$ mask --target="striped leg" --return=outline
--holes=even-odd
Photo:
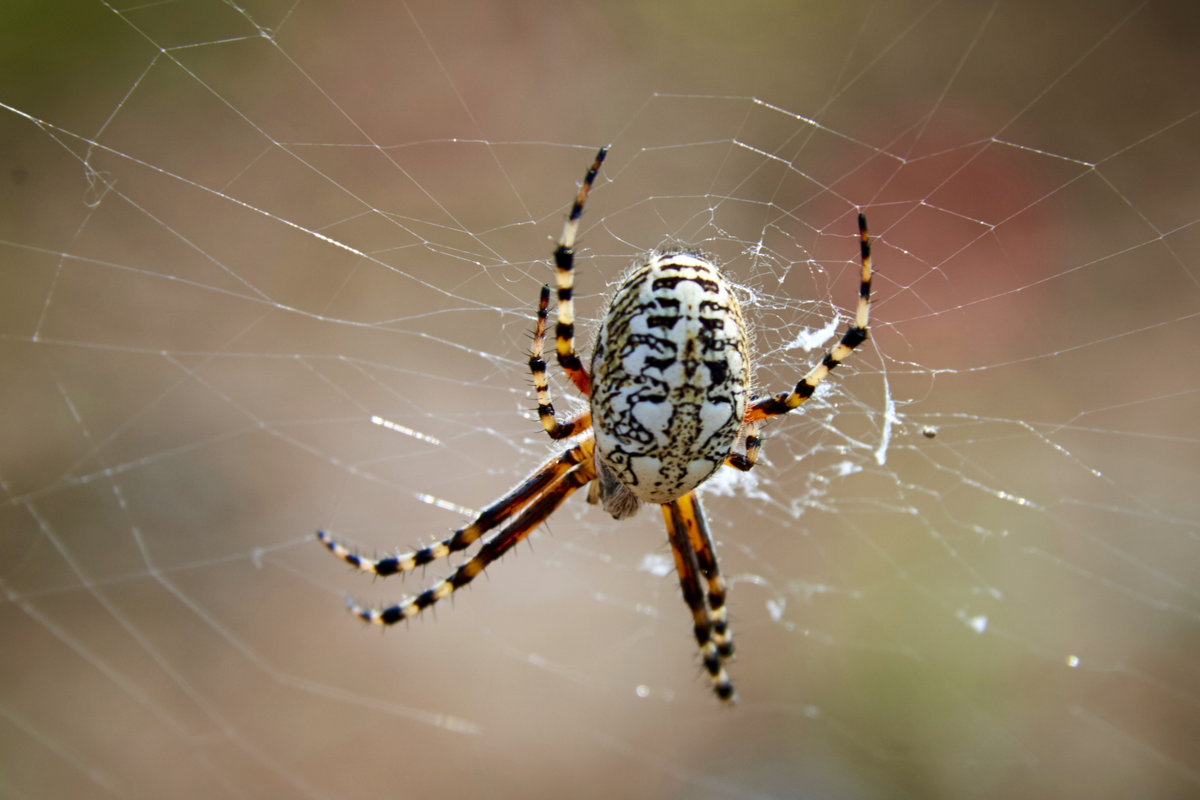
[[[551,401],[545,361],[543,357],[544,342],[548,316],[549,286],[542,286],[535,330],[529,363],[537,396],[539,418],[549,436],[556,440],[576,435],[590,427],[591,421],[590,411],[584,412],[568,422],[561,423],[557,421],[554,408]]]
[[[756,421],[743,422],[742,433],[745,437],[745,451],[741,453],[731,453],[726,460],[726,464],[742,471],[748,471],[754,467],[761,449],[762,441],[758,434],[758,427]]]
[[[718,571],[715,553],[700,504],[694,493],[690,493],[662,506],[663,513],[684,599],[692,613],[694,634],[715,693],[723,702],[736,699],[734,688],[723,666],[724,659],[732,654],[732,643],[727,624],[724,583]],[[707,599],[703,578],[707,580]]]
[[[350,601],[349,606],[351,612],[365,621],[383,625],[391,625],[416,615],[469,583],[490,564],[501,557],[524,538],[551,514],[574,491],[594,479],[594,468],[589,460],[564,476],[538,497],[511,522],[484,544],[476,555],[457,568],[449,578],[440,581],[414,597],[406,598],[399,603],[385,608],[365,608]]]
[[[333,554],[358,569],[380,576],[387,576],[410,571],[468,547],[485,533],[505,521],[518,510],[573,468],[591,458],[591,449],[577,446],[566,451],[542,465],[534,474],[482,511],[480,515],[468,525],[455,531],[451,537],[415,551],[379,559],[366,559],[352,552],[338,542],[326,531],[318,531],[317,537]]]
[[[608,150],[607,146],[600,149],[578,192],[562,234],[554,253],[554,260],[556,265],[557,303],[556,351],[559,364],[582,393],[587,397],[590,387],[590,376],[583,367],[574,347],[573,271],[574,261],[574,247],[584,203]]]
[[[685,519],[688,512],[696,523],[695,533],[689,526],[689,534],[702,573],[706,578],[708,586],[707,602],[711,612],[713,628],[713,639],[722,658],[727,658],[733,654],[732,635],[728,625],[727,609],[725,604],[726,594],[725,582],[719,571],[714,545],[707,524],[707,520],[698,495],[692,492],[676,501],[685,512]]]
[[[782,393],[753,402],[747,410],[746,421],[751,422],[792,411],[808,400],[822,380],[848,356],[851,352],[868,338],[868,322],[872,271],[870,247],[865,216],[859,213],[858,221],[861,261],[860,289],[855,322],[849,327],[839,343],[824,356],[823,360],[806,375],[795,387],[791,393]]]

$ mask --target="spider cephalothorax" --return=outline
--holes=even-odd
[[[497,527],[476,553],[446,578],[417,595],[380,610],[349,604],[354,614],[369,622],[391,624],[411,617],[465,585],[542,523],[576,489],[590,484],[588,498],[619,519],[632,516],[643,501],[661,505],[684,598],[692,614],[694,634],[715,692],[724,701],[735,697],[723,662],[734,652],[725,605],[725,586],[696,489],[723,464],[745,471],[754,467],[760,446],[756,421],[791,411],[804,403],[829,372],[867,338],[871,268],[865,217],[858,215],[861,266],[856,316],[839,343],[789,391],[760,399],[748,397],[751,375],[748,336],[735,295],[713,260],[699,253],[676,249],[645,256],[620,283],[600,324],[590,368],[585,370],[574,346],[574,247],[584,203],[608,150],[600,149],[580,188],[554,254],[557,279],[556,356],[566,376],[590,401],[590,408],[564,422],[558,421],[551,400],[543,352],[549,313],[550,287],[542,286],[529,365],[537,394],[539,419],[551,439],[576,438],[573,445],[550,460],[451,537],[416,551],[376,560],[358,557],[322,530],[317,535],[331,552],[358,569],[382,576],[405,572],[465,549]]]

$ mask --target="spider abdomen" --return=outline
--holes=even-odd
[[[660,504],[682,497],[707,479],[725,460],[735,443],[745,414],[749,381],[748,337],[735,295],[717,268],[705,258],[686,252],[652,253],[628,275],[618,287],[598,333],[592,358],[591,405],[598,465],[640,500]]]

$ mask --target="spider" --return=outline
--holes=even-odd
[[[751,370],[748,335],[734,292],[715,264],[700,253],[678,248],[647,254],[621,281],[601,322],[588,370],[576,352],[573,299],[575,243],[584,203],[607,153],[608,147],[599,150],[580,187],[554,253],[557,283],[556,357],[569,381],[589,400],[590,408],[560,422],[551,401],[544,350],[550,295],[550,286],[542,286],[529,362],[542,426],[552,440],[575,439],[572,445],[543,463],[535,472],[446,539],[415,551],[372,560],[353,553],[323,530],[316,535],[331,552],[357,569],[380,576],[404,573],[463,550],[498,528],[473,556],[428,589],[386,608],[368,608],[349,602],[351,612],[367,622],[388,625],[413,617],[466,585],[542,523],[577,489],[589,485],[587,499],[620,520],[632,516],[642,503],[660,504],[685,603],[692,614],[694,636],[716,696],[726,702],[736,697],[723,663],[734,653],[726,606],[726,589],[697,490],[723,463],[744,472],[753,468],[761,448],[758,421],[793,411],[810,398],[821,381],[867,338],[871,275],[870,251],[865,217],[858,215],[861,268],[856,316],[839,342],[789,391],[764,397],[750,396]]]

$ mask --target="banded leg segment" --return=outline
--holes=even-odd
[[[728,625],[725,582],[719,571],[714,545],[707,524],[707,520],[698,495],[692,492],[676,500],[682,512],[689,538],[702,574],[706,579],[708,587],[707,603],[711,614],[714,641],[722,658],[727,658],[733,654],[732,635]]]
[[[317,532],[318,539],[336,556],[357,569],[383,577],[410,571],[467,548],[484,534],[503,522],[570,470],[591,457],[591,449],[578,446],[566,451],[542,465],[535,473],[482,511],[478,517],[466,526],[455,531],[451,537],[415,551],[379,559],[368,559],[353,553],[323,530]]]
[[[865,216],[860,213],[858,219],[861,265],[859,296],[854,324],[850,325],[838,344],[825,355],[821,362],[799,381],[791,393],[784,392],[753,402],[747,410],[745,420],[750,422],[790,412],[808,400],[824,378],[846,358],[851,352],[868,338],[868,323],[872,272],[870,246]]]
[[[510,523],[483,545],[477,554],[455,570],[450,577],[440,581],[414,597],[406,598],[399,603],[385,608],[366,608],[352,602],[348,605],[352,613],[367,622],[384,625],[391,625],[414,616],[468,584],[490,564],[501,557],[552,514],[569,495],[594,478],[594,468],[589,461],[569,472],[531,503]]]
[[[744,452],[740,453],[735,452],[730,454],[725,461],[726,464],[742,471],[748,471],[753,468],[756,463],[763,442],[759,436],[757,423],[753,421],[743,422],[742,433],[744,437]]]
[[[715,693],[723,702],[736,699],[734,688],[724,668],[723,660],[733,652],[726,620],[724,583],[717,570],[715,555],[701,508],[693,492],[662,506],[670,543],[684,599],[692,614],[694,634]],[[706,599],[704,582],[707,578],[708,594]]]
[[[607,146],[600,149],[579,190],[554,253],[554,259],[556,267],[557,301],[556,349],[558,362],[571,380],[586,397],[590,393],[590,374],[584,369],[575,349],[574,336],[573,281],[574,247],[584,203],[607,153]]]
[[[548,435],[556,440],[576,435],[590,427],[591,421],[590,411],[586,411],[566,422],[558,423],[551,399],[545,361],[543,357],[545,334],[548,319],[549,287],[544,285],[541,290],[535,331],[529,363],[537,397],[539,418]]]

